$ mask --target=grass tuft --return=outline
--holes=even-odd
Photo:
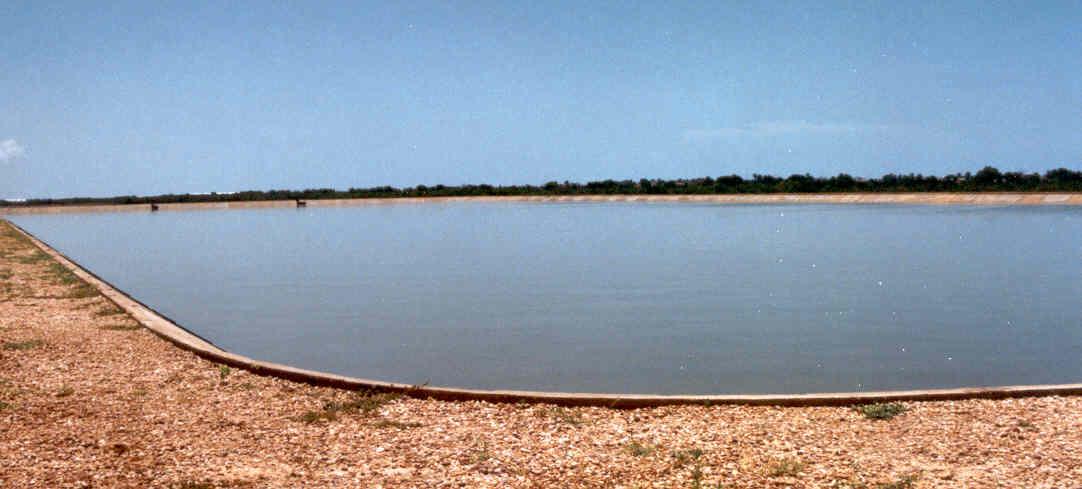
[[[365,417],[377,412],[382,406],[399,398],[401,394],[380,393],[369,391],[361,391],[356,393],[348,400],[344,402],[332,401],[325,402],[322,411],[308,411],[300,416],[300,420],[308,423],[312,423],[323,420],[335,422],[340,414],[358,413]]]
[[[695,449],[676,450],[671,453],[674,460],[674,465],[677,467],[682,467],[690,463],[698,460],[704,453],[702,449],[694,448]]]
[[[78,285],[67,294],[61,297],[63,298],[72,299],[83,299],[97,296],[99,291],[80,279],[76,279],[79,280]]]
[[[906,475],[895,481],[883,483],[879,483],[874,486],[875,489],[909,489],[913,488],[917,479],[917,475]]]
[[[907,409],[904,404],[895,402],[889,403],[878,403],[861,405],[856,407],[856,410],[869,419],[884,420],[888,420],[905,412]]]
[[[917,475],[907,475],[892,481],[875,483],[871,485],[867,483],[858,481],[843,481],[839,487],[847,489],[913,489],[917,480]]]
[[[469,458],[469,464],[478,464],[486,461],[492,458],[492,454],[488,447],[487,443],[482,443],[479,447],[472,449]]]
[[[111,324],[98,327],[102,330],[117,331],[133,331],[138,330],[142,328],[142,326],[138,324],[121,324]]]
[[[539,416],[553,419],[561,423],[573,426],[578,426],[584,423],[584,419],[578,413],[572,410],[557,406],[541,408],[538,412]]]
[[[83,281],[68,269],[58,262],[52,261],[47,265],[46,276],[50,278],[54,278],[65,285],[75,284]],[[48,255],[42,255],[46,257]]]
[[[655,446],[641,444],[637,441],[633,441],[625,447],[625,449],[629,455],[636,457],[641,457],[653,454],[656,450]]]
[[[21,264],[34,264],[49,259],[48,255],[38,250],[34,250],[33,252],[27,255],[14,257],[14,261],[15,261]]]
[[[793,458],[784,458],[771,462],[767,467],[767,475],[770,477],[795,477],[804,469],[805,464]]]
[[[413,422],[402,422],[391,420],[382,419],[372,424],[376,428],[394,428],[402,430],[403,429],[415,428],[423,426],[421,423]]]
[[[177,489],[214,489],[214,485],[212,483],[206,482],[186,481],[182,481],[174,487]]]
[[[118,315],[123,314],[123,311],[114,305],[110,304],[105,307],[94,312],[93,315],[96,317],[106,317]]]
[[[6,342],[2,345],[4,350],[15,351],[20,351],[33,349],[41,346],[45,343],[41,340],[34,339],[36,340],[32,340],[21,342]]]

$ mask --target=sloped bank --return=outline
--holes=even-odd
[[[257,360],[223,350],[153,310],[79,265],[15,224],[9,223],[45,253],[96,289],[152,332],[181,348],[209,360],[257,374],[322,386],[344,389],[402,393],[412,397],[459,401],[467,400],[512,403],[543,403],[567,406],[593,406],[619,408],[636,408],[688,404],[712,405],[721,404],[796,406],[837,406],[896,401],[932,401],[978,399],[991,399],[1082,394],[1082,384],[1032,385],[873,392],[856,392],[780,395],[661,395],[577,393],[462,389],[447,387],[417,386],[343,376]]]

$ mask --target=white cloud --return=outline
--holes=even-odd
[[[5,140],[0,140],[0,162],[5,162],[19,158],[25,154],[25,150],[18,142],[13,139],[7,139]]]
[[[768,121],[739,126],[715,128],[684,130],[683,139],[688,142],[692,142],[751,136],[775,136],[789,134],[835,134],[885,130],[889,126],[868,124],[823,122],[816,123],[805,121]]]

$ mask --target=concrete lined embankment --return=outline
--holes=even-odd
[[[470,202],[681,202],[736,204],[915,204],[940,205],[1082,205],[1082,193],[833,193],[829,194],[732,194],[710,195],[614,195],[445,197],[348,199],[306,200],[307,207],[332,207],[399,204]],[[0,207],[0,214],[38,214],[92,212],[148,211],[148,204],[124,205],[80,205],[13,207]],[[291,200],[267,201],[178,203],[158,203],[160,210],[188,210],[282,208],[295,207],[296,203]]]
[[[684,404],[725,404],[811,406],[848,405],[892,401],[918,401],[1009,398],[1038,396],[1082,394],[1082,384],[986,387],[900,391],[829,393],[787,395],[659,395],[576,393],[464,389],[408,385],[356,378],[302,369],[253,359],[223,350],[183,328],[80,266],[21,228],[11,224],[44,252],[99,291],[149,330],[178,346],[209,360],[263,375],[324,386],[355,390],[370,390],[403,393],[414,397],[444,400],[475,400],[495,402],[527,402],[548,403],[569,406],[593,406],[631,408]]]

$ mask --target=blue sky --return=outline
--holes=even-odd
[[[975,170],[988,163],[1009,170],[1041,171],[1055,167],[1082,168],[1082,2],[835,3],[809,7],[805,2],[566,2],[360,3],[308,2],[62,3],[6,1],[0,4],[0,197],[139,194],[285,188],[478,183],[542,183],[548,180],[809,173],[876,176],[889,172],[941,173]]]

